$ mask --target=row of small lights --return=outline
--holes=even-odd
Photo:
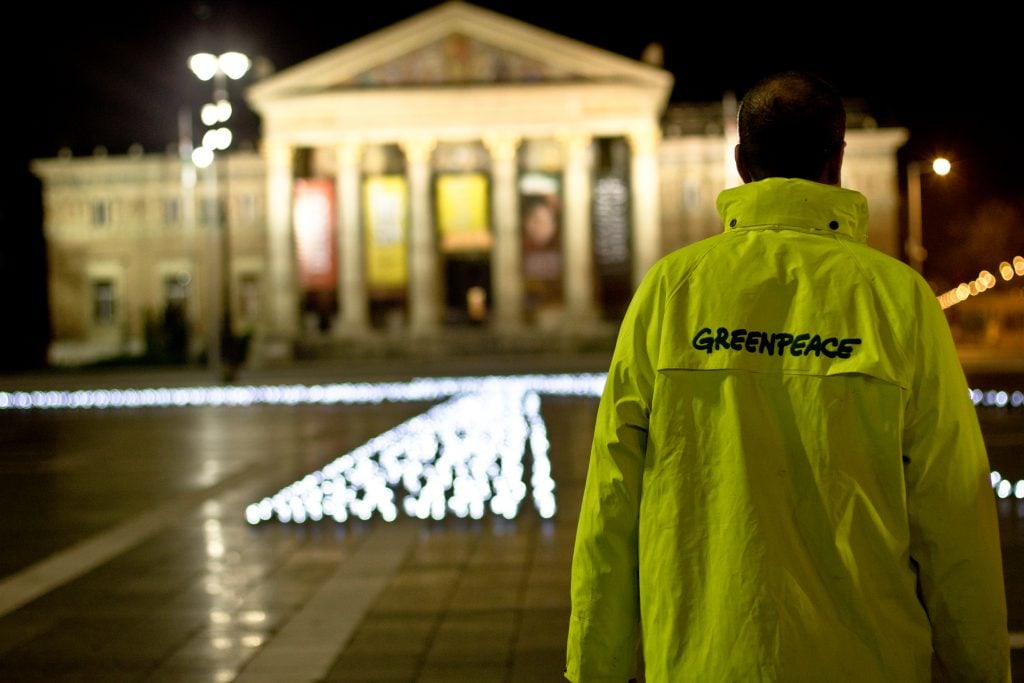
[[[961,283],[957,287],[938,296],[939,304],[945,309],[964,301],[970,297],[975,296],[996,286],[998,280],[990,271],[982,270],[976,279],[968,283]],[[1024,276],[1024,256],[1017,255],[1013,258],[1012,263],[1008,261],[1003,261],[998,268],[1000,275],[1004,281],[1009,281],[1015,276]]]
[[[982,270],[976,279],[968,283],[963,283],[937,297],[942,309],[946,309],[995,287],[997,283],[996,277],[990,271]],[[1018,408],[1024,405],[1024,393],[1018,390],[1010,392],[999,390],[984,391],[972,388],[969,393],[974,406],[1004,408],[1008,406]],[[1024,479],[1013,482],[1005,478],[997,471],[991,471],[990,480],[993,490],[1000,499],[1006,499],[1012,496],[1019,500],[1024,498]],[[1004,281],[1009,281],[1015,276],[1024,276],[1024,257],[1017,255],[1011,261],[1004,261],[999,264],[999,273]],[[938,175],[944,175],[950,171],[949,161],[939,159],[932,165]]]
[[[461,395],[488,396],[497,393],[516,392],[567,396],[600,397],[607,377],[604,373],[577,374],[428,378],[420,378],[405,382],[367,383],[343,383],[323,385],[304,385],[164,388],[60,391],[0,392],[0,410],[67,409],[118,409],[168,407],[327,404],[351,405],[390,402],[431,401],[445,400]],[[1024,407],[1024,392],[971,388],[969,397],[975,406],[1004,409]],[[1024,480],[1013,483],[993,471],[992,485],[999,497],[1024,499]],[[545,434],[538,412],[525,411],[526,419],[531,425],[531,434]],[[530,436],[541,441],[529,444],[536,459],[541,452],[546,458],[546,438]],[[265,502],[257,515],[261,520],[266,508]],[[255,512],[250,508],[250,522],[255,523]],[[546,512],[546,503],[537,503]]]
[[[992,288],[997,284],[996,277],[986,270],[982,270],[974,280],[968,283],[963,283],[937,297],[942,309],[946,309]],[[1024,277],[1024,257],[1018,255],[1013,258],[1012,262],[1004,261],[1000,264],[998,269],[1004,281],[1008,281],[1016,275]],[[941,157],[935,159],[931,165],[933,172],[940,176],[945,176],[950,172],[952,166],[950,161]]]
[[[420,378],[405,382],[359,383],[341,383],[321,385],[282,385],[125,389],[0,391],[0,410],[73,409],[115,409],[180,407],[320,404],[325,405],[352,405],[443,400],[459,394],[483,393],[515,386],[548,395],[600,397],[607,376],[603,373],[429,378]],[[1024,406],[1024,392],[971,388],[969,394],[974,406],[1006,408]]]
[[[603,373],[422,378],[402,382],[269,385],[127,389],[61,390],[0,392],[0,410],[63,409],[100,409],[270,405],[334,404],[351,405],[443,400],[459,394],[488,392],[512,385],[521,386],[541,394],[556,395],[599,396],[607,376]]]
[[[440,520],[452,513],[459,518],[481,519],[487,511],[511,520],[517,516],[526,491],[524,459],[528,450],[531,456],[530,488],[535,509],[544,520],[554,516],[556,507],[546,428],[539,412],[540,396],[519,386],[505,391],[457,396],[379,436],[268,497],[247,506],[245,516],[251,525],[272,520],[298,523],[328,519],[343,523],[354,516],[367,521],[376,513],[387,523],[396,520],[400,508],[409,517]],[[396,489],[406,492],[400,501],[396,501]]]

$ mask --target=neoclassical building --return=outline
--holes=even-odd
[[[197,170],[175,153],[37,159],[32,167],[43,183],[55,363],[77,363],[120,354],[143,354],[166,335],[171,313],[188,331],[188,353],[196,357],[221,340],[225,329],[252,338],[250,363],[270,362],[320,350],[379,352],[472,344],[508,350],[607,343],[638,280],[661,254],[721,230],[713,202],[720,190],[739,183],[731,160],[735,134],[735,99],[699,105],[670,104],[673,76],[652,60],[626,58],[467,3],[450,1],[250,85],[245,98],[262,122],[260,149],[223,153],[211,169]],[[900,257],[897,151],[907,140],[906,130],[879,128],[857,111],[852,112],[843,184],[868,195],[873,245]]]

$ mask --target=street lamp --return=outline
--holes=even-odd
[[[232,134],[226,124],[233,113],[227,89],[228,80],[241,79],[250,70],[251,60],[240,52],[227,52],[219,55],[204,53],[192,55],[188,61],[189,68],[200,81],[213,81],[213,100],[203,106],[199,117],[207,128],[202,137],[202,144],[191,152],[191,162],[196,168],[205,169],[208,201],[207,222],[208,269],[209,277],[208,304],[209,308],[207,352],[209,367],[226,380],[233,380],[237,363],[241,360],[231,323],[229,226],[226,219],[222,224],[219,207],[219,193],[215,161],[216,153],[227,149],[232,141]]]
[[[929,170],[923,170],[919,161],[909,161],[906,168],[908,200],[908,236],[905,246],[910,265],[919,273],[923,273],[923,266],[928,253],[923,245],[922,232],[922,215],[921,176]],[[941,176],[947,175],[951,169],[951,164],[947,159],[939,157],[934,159],[929,171]]]

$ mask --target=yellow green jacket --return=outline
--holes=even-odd
[[[627,681],[641,657],[648,683],[782,681],[931,682],[933,652],[952,681],[1008,681],[1010,664],[1001,552],[988,460],[975,411],[944,314],[926,282],[912,268],[866,245],[868,215],[865,198],[857,192],[801,180],[772,178],[724,191],[716,203],[726,230],[664,257],[644,277],[622,323],[598,413],[574,551],[566,677],[573,682]]]

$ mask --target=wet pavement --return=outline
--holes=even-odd
[[[248,523],[246,508],[431,409],[444,399],[426,397],[378,402],[255,401],[245,405],[180,403],[169,407],[67,408],[0,411],[0,681],[274,682],[327,681],[561,682],[568,614],[569,560],[596,406],[594,397],[554,391],[538,393],[558,511],[548,519],[527,494],[514,517],[420,519],[403,515],[389,524],[376,515],[367,520]],[[460,359],[456,362],[312,364],[243,373],[234,386],[397,385],[414,378],[497,375],[566,376],[604,372],[607,356],[595,354],[544,358]],[[121,371],[0,377],[0,392],[98,388],[207,387],[218,384],[202,371]],[[999,501],[1016,670],[1024,668],[1024,502],[1011,497]],[[1008,481],[1024,480],[1024,408],[979,407],[993,466]],[[982,368],[971,380],[984,389],[1024,389],[1017,371]]]

